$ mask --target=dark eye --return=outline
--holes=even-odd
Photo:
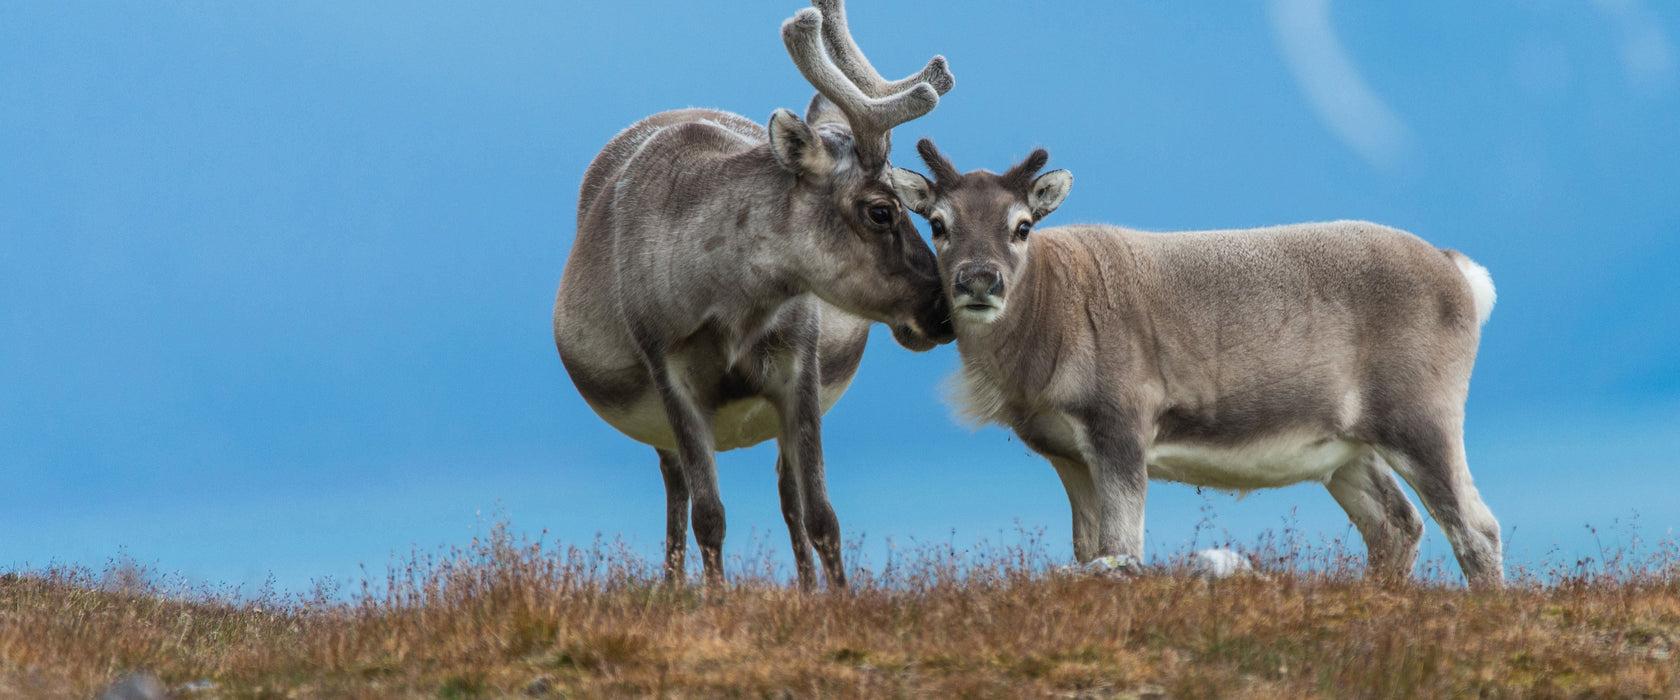
[[[890,224],[893,220],[891,208],[883,205],[876,205],[870,207],[867,211],[867,215],[871,222],[883,226]]]
[[[1024,240],[1029,235],[1031,228],[1031,223],[1027,221],[1022,221],[1015,229],[1015,235]]]
[[[934,219],[929,222],[932,236],[936,238],[943,238],[946,234],[945,226],[942,220],[938,219]]]

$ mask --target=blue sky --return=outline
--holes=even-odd
[[[120,553],[197,580],[304,590],[312,579],[381,571],[393,554],[463,542],[499,512],[519,531],[572,543],[615,534],[651,554],[663,535],[663,497],[654,454],[598,421],[570,387],[553,349],[548,313],[574,229],[577,184],[590,158],[618,130],[658,110],[717,107],[763,122],[775,107],[802,108],[811,94],[781,48],[778,26],[801,2],[760,0],[707,8],[693,3],[8,3],[0,6],[0,569],[103,562]],[[1374,3],[964,3],[853,1],[852,32],[878,67],[896,78],[942,52],[958,81],[933,114],[897,129],[897,163],[915,168],[914,139],[931,135],[960,168],[1003,169],[1039,145],[1078,182],[1050,223],[1100,221],[1162,231],[1360,217],[1407,229],[1486,264],[1500,290],[1473,381],[1467,436],[1473,474],[1510,538],[1510,559],[1598,549],[1585,527],[1639,516],[1644,536],[1659,537],[1680,523],[1680,128],[1680,9],[1639,0]],[[886,541],[1013,541],[1017,526],[1044,529],[1053,554],[1070,555],[1067,506],[1051,469],[1000,430],[955,426],[937,388],[957,362],[953,347],[913,356],[877,332],[856,383],[825,422],[829,487],[843,527],[878,563]],[[1234,499],[1156,483],[1149,498],[1149,544],[1157,554],[1183,548],[1206,504],[1238,542],[1286,522],[1326,536],[1348,536],[1347,521],[1322,488],[1306,485]],[[744,552],[754,533],[786,559],[769,446],[720,457],[731,552]],[[1448,552],[1432,523],[1428,553]]]

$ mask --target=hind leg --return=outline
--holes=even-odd
[[[689,491],[677,454],[667,450],[657,450],[667,498],[667,521],[666,552],[664,574],[666,583],[674,585],[682,582],[685,576],[685,562],[689,520]]]
[[[1480,588],[1497,587],[1503,584],[1502,551],[1498,522],[1484,503],[1472,481],[1464,449],[1460,424],[1418,431],[1392,444],[1378,446],[1379,453],[1420,497],[1429,513],[1442,528],[1470,585]]]
[[[1368,554],[1367,576],[1383,580],[1402,580],[1409,575],[1418,556],[1423,528],[1421,516],[1405,495],[1394,473],[1374,451],[1366,450],[1361,456],[1336,470],[1326,488],[1346,512],[1364,540]]]

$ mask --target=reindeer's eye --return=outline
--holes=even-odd
[[[931,233],[934,238],[943,238],[946,234],[945,226],[942,220],[938,219],[934,219],[929,222]]]
[[[1027,238],[1031,230],[1031,223],[1028,221],[1022,221],[1015,227],[1015,235],[1019,238],[1023,239]]]
[[[891,224],[893,219],[891,208],[883,205],[876,205],[870,207],[867,211],[867,215],[870,221],[878,225],[885,226]]]

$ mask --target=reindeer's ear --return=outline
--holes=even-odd
[[[845,115],[836,105],[818,92],[813,97],[808,106],[804,122],[813,127],[828,123],[847,123]]]
[[[902,168],[893,168],[890,173],[891,183],[895,193],[908,209],[925,217],[930,216],[934,200],[934,184],[919,173]]]
[[[831,172],[835,164],[818,134],[789,110],[779,108],[770,117],[769,124],[770,146],[775,158],[783,168],[796,174],[823,174]]]
[[[1039,175],[1032,183],[1029,190],[1028,203],[1036,220],[1040,219],[1052,212],[1064,201],[1070,189],[1073,180],[1070,172],[1063,168]]]

